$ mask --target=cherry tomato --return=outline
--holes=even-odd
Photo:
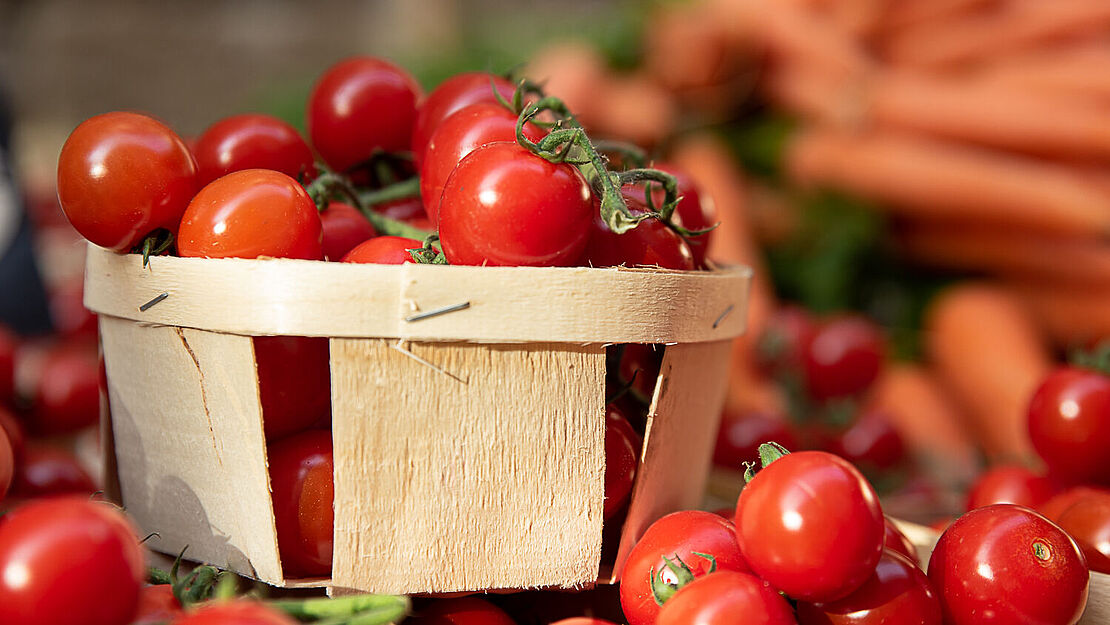
[[[594,267],[628,266],[633,267],[656,267],[679,270],[691,270],[695,268],[695,261],[689,246],[681,237],[662,222],[653,218],[642,221],[634,228],[620,235],[613,233],[603,221],[596,201],[589,240],[585,253],[585,263]],[[625,194],[626,201],[633,214],[641,214],[647,210],[641,199]]]
[[[658,380],[664,349],[654,344],[625,344],[622,349],[617,369],[617,376],[622,385],[631,384],[630,391],[643,402],[650,403]]]
[[[881,330],[872,322],[858,315],[847,315],[826,320],[818,326],[803,349],[804,376],[807,390],[813,399],[823,401],[835,398],[854,396],[868,389],[877,377],[881,369],[885,353],[885,339]]]
[[[346,59],[330,67],[315,84],[309,98],[306,115],[309,136],[318,153],[335,170],[346,171],[367,161],[377,152],[398,152],[408,149],[417,115],[417,103],[423,93],[416,81],[403,69],[380,58],[361,56]]]
[[[879,410],[866,410],[845,429],[838,434],[825,449],[844,458],[865,471],[885,471],[895,468],[906,459],[906,447],[903,439],[886,414]]]
[[[952,625],[1013,625],[1031,623],[1050,625],[1072,625],[1079,620],[1087,600],[1089,575],[1083,556],[1072,539],[1055,525],[1032,510],[1011,504],[997,504],[970,511],[953,523],[941,536],[929,559],[928,576],[941,601],[946,623]]]
[[[603,519],[608,520],[623,508],[631,493],[638,466],[640,453],[642,446],[642,439],[634,430],[622,411],[611,404],[606,413],[605,450],[605,494]]]
[[[1075,540],[1083,552],[1090,570],[1110,574],[1110,492],[1093,492],[1077,500],[1059,515],[1057,524]]]
[[[383,216],[398,220],[423,230],[431,231],[435,230],[425,211],[423,202],[420,197],[408,197],[387,202],[373,207],[377,212]]]
[[[1055,484],[1048,478],[1024,467],[1016,466],[998,466],[990,469],[980,474],[968,493],[967,511],[997,503],[1011,503],[1035,509],[1046,503],[1057,491]]]
[[[129,622],[136,609],[145,569],[143,550],[128,519],[114,506],[78,498],[58,498],[31,502],[7,514],[0,527],[0,622],[24,625],[118,625]]]
[[[1047,466],[1050,474],[1068,481],[1110,484],[1110,412],[1110,377],[1094,371],[1065,366],[1049,374],[1034,393],[1028,412],[1029,433],[1034,447]]]
[[[786,373],[801,376],[804,364],[804,348],[811,342],[817,323],[809,311],[799,306],[787,305],[775,310],[768,320],[759,337],[754,352],[757,369],[769,376],[780,376]]]
[[[151,232],[159,228],[175,230],[184,210],[198,188],[196,163],[184,142],[170,128],[147,116],[126,112],[112,112],[93,117],[81,123],[68,137],[59,156],[57,183],[59,201],[68,220],[81,235],[97,245],[119,252],[129,251]]]
[[[450,177],[441,199],[439,217],[440,237],[447,260],[455,265],[552,266],[567,266],[579,263],[587,242],[594,208],[588,185],[578,171],[569,165],[552,163],[531,153],[516,143],[491,143],[474,150],[461,161]]]
[[[15,356],[19,343],[17,336],[5,326],[0,325],[0,406],[13,404],[14,399],[15,377]]]
[[[1058,522],[1060,515],[1068,508],[1076,502],[1092,494],[1105,493],[1110,493],[1110,490],[1099,488],[1084,486],[1077,486],[1066,489],[1050,498],[1047,502],[1036,508],[1037,512],[1054,522]]]
[[[700,193],[699,189],[689,174],[671,163],[659,163],[652,166],[676,177],[678,195],[680,199],[673,215],[674,222],[689,230],[701,230],[715,226],[719,221],[718,212],[711,198]],[[705,266],[706,253],[714,232],[710,232],[685,239],[691,250],[696,268]],[[656,206],[661,206],[665,198],[662,189],[658,189],[654,195]]]
[[[320,215],[323,233],[322,244],[324,257],[328,260],[337,261],[341,259],[353,248],[359,244],[377,235],[376,230],[366,217],[351,205],[339,202],[331,202],[326,209]]]
[[[500,104],[498,94],[506,102],[512,102],[515,90],[515,86],[502,77],[483,72],[468,72],[455,75],[445,80],[430,93],[419,109],[412,136],[411,148],[418,167],[423,168],[425,153],[433,135],[444,121],[454,113],[466,107],[480,103]]]
[[[617,625],[611,621],[603,619],[591,617],[572,617],[553,622],[551,625]]]
[[[312,153],[306,142],[294,128],[284,121],[269,115],[252,113],[233,116],[220,120],[204,131],[197,139],[192,149],[198,168],[198,179],[201,187],[231,172],[249,169],[268,169],[278,171],[298,180],[303,180],[315,176],[315,170]]]
[[[677,565],[679,560],[688,567],[695,578],[708,575],[715,559],[717,571],[750,571],[737,545],[732,524],[714,513],[690,510],[672,513],[657,520],[649,527],[630,552],[621,574],[620,597],[622,607],[630,625],[651,625],[659,615],[660,606],[656,601],[651,582],[652,571],[665,584],[673,588],[677,579],[666,563],[664,556]]]
[[[186,613],[174,620],[171,625],[296,625],[297,621],[284,613],[253,600],[240,599],[229,601],[220,601],[204,603],[197,608]]]
[[[714,464],[742,472],[745,463],[759,463],[758,448],[761,443],[775,442],[788,449],[797,448],[797,440],[789,425],[783,419],[756,412],[737,414],[727,412],[722,415],[713,458]]]
[[[13,451],[15,462],[17,467],[21,464],[24,452],[26,439],[26,434],[23,427],[12,412],[0,405],[0,430],[4,431]]]
[[[785,455],[757,473],[742,491],[737,504],[735,522],[737,539],[745,559],[756,574],[789,596],[808,602],[825,602],[840,599],[857,589],[873,571],[882,551],[884,531],[884,517],[873,489],[855,467],[838,456],[818,451],[804,451]]]
[[[10,494],[26,498],[68,494],[82,494],[89,495],[97,490],[96,483],[76,458],[70,453],[58,448],[39,443],[28,443],[24,451],[22,460],[16,471]]]
[[[457,110],[442,121],[432,134],[425,150],[420,172],[421,195],[428,218],[434,225],[438,218],[439,202],[446,182],[461,160],[476,148],[494,142],[516,142],[517,115],[499,103],[481,102]],[[533,141],[540,141],[546,132],[529,122],[523,129],[524,134]]]
[[[395,236],[379,236],[364,242],[355,247],[342,258],[342,262],[355,263],[384,264],[394,264],[415,263],[409,250],[423,248],[423,243],[414,239]]]
[[[318,430],[303,433],[269,444],[268,455],[275,520],[278,534],[279,550],[285,575],[291,577],[327,577],[331,573],[334,516],[333,505],[334,492],[332,442],[330,430]]]
[[[15,457],[13,447],[5,431],[0,427],[0,502],[4,499],[11,485],[13,476],[15,469]]]
[[[323,337],[271,336],[259,336],[253,338],[264,429],[267,440],[273,440],[314,427],[326,427],[330,422],[331,405],[329,340]]]
[[[179,254],[184,257],[237,258],[276,257],[315,260],[323,260],[321,219],[315,205],[302,186],[290,177],[272,170],[252,169],[233,172],[207,185],[191,201],[182,218],[177,244]]]
[[[917,550],[915,546],[905,535],[888,517],[884,517],[884,548],[903,555],[912,562],[916,563],[918,560]]]
[[[96,350],[86,349],[84,345],[72,346],[62,344],[49,350],[42,363],[35,388],[33,430],[48,434],[64,434],[95,425],[99,418],[100,403],[99,386],[99,366]]]
[[[796,621],[789,605],[769,584],[750,574],[732,571],[719,571],[695,580],[681,589],[662,606],[655,625],[733,625],[739,623],[746,625],[795,625]]]
[[[163,585],[149,585],[142,588],[140,594],[135,615],[131,621],[131,625],[160,625],[168,622],[180,615],[182,611],[181,605],[173,593],[172,585],[165,584]]]
[[[885,550],[874,572],[861,587],[843,599],[823,604],[800,602],[798,606],[798,621],[800,625],[943,625],[940,603],[925,574],[909,559],[895,552]]]
[[[515,625],[514,621],[501,609],[486,601],[475,597],[462,597],[436,601],[426,609],[420,611],[415,620],[420,625]]]

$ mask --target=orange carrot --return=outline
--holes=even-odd
[[[609,71],[601,54],[591,46],[577,42],[568,41],[552,44],[538,52],[529,62],[526,68],[526,74],[529,78],[542,84],[547,94],[561,98],[584,124],[591,127],[599,101],[598,93],[609,77]]]
[[[881,28],[888,30],[895,30],[908,27],[919,26],[923,23],[947,19],[990,7],[998,4],[998,0],[901,0],[894,2],[890,2],[886,12],[882,17]]]
[[[776,64],[762,78],[760,86],[770,102],[785,110],[812,121],[842,126],[853,126],[859,124],[863,113],[862,104],[862,81],[851,81],[830,75],[816,65],[784,61]]]
[[[1050,49],[1039,49],[1031,53],[1009,56],[982,68],[975,73],[975,78],[986,84],[1003,85],[1035,94],[1049,93],[1080,98],[1095,103],[1110,104],[1110,72],[1105,71],[1110,65],[1110,50],[1102,41],[1092,42],[1082,42]]]
[[[612,76],[600,86],[599,91],[591,95],[597,100],[591,126],[597,130],[599,136],[629,141],[642,146],[653,146],[672,133],[678,114],[677,104],[671,94],[644,73]]]
[[[793,201],[783,192],[763,184],[753,183],[748,196],[749,209],[748,213],[754,237],[763,246],[775,246],[788,240],[800,228],[802,216],[798,202]]]
[[[799,134],[787,147],[785,158],[787,169],[795,180],[803,184],[831,186],[879,201],[879,207],[900,215],[942,219],[963,219],[1041,229],[1048,233],[1099,238],[1110,234],[1110,195],[1064,166],[1003,153],[888,132],[848,132],[831,129],[817,129]]]
[[[1099,340],[1110,338],[1110,289],[1104,286],[1094,287],[1081,287],[1044,281],[1036,282],[1010,283],[1012,287],[1028,305],[1054,343],[1064,349],[1087,346]]]
[[[1052,366],[1052,361],[1036,323],[1027,310],[1013,294],[997,286],[983,283],[968,283],[954,287],[939,295],[927,313],[924,338],[926,352],[933,363],[940,378],[967,413],[969,427],[991,461],[1027,461],[1035,458],[1027,432],[1026,413],[1032,393]]]

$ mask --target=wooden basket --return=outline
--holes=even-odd
[[[673,510],[695,507],[702,496],[725,390],[730,343],[744,328],[750,270],[733,267],[710,272],[576,268],[484,268],[420,265],[361,265],[292,260],[152,258],[146,270],[137,255],[120,255],[90,245],[86,265],[85,304],[99,315],[111,413],[105,420],[108,475],[117,477],[117,495],[145,532],[159,532],[150,547],[173,555],[188,544],[188,556],[280,586],[311,586],[393,593],[422,593],[541,587],[580,587],[613,580],[635,541],[652,521]],[[330,336],[336,525],[331,580],[287,580],[283,575],[276,538],[252,340],[255,335]],[[620,343],[667,343],[652,400],[639,469],[615,558],[602,562],[605,346]]]

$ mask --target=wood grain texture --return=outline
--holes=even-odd
[[[331,339],[335,488],[334,586],[378,592],[441,592],[534,586],[584,586],[596,582],[600,563],[604,469],[604,348],[535,343],[527,346],[424,343],[397,348],[397,342],[378,339]]]
[[[666,348],[649,414],[640,464],[614,565],[612,582],[616,581],[632,547],[652,522],[672,511],[696,508],[701,500],[708,478],[712,453],[715,444],[720,413],[727,387],[727,364],[731,348],[731,341],[671,345]]]
[[[611,343],[658,343],[715,341],[734,337],[743,332],[751,270],[739,266],[712,272],[682,272],[652,269],[624,269],[438,266],[430,265],[369,265],[283,259],[252,260],[155,257],[144,270],[139,255],[121,255],[90,245],[87,251],[85,305],[97,313],[149,323],[251,335],[280,334],[339,337],[387,337],[429,341]],[[468,309],[414,322],[404,320],[415,312],[432,310],[469,301]],[[143,313],[138,308],[164,292],[169,296]]]
[[[158,532],[146,545],[162,553],[176,554],[188,544],[188,559],[206,562],[275,584],[283,581],[278,557],[252,343],[249,337],[167,327],[151,327],[120,319],[100,317],[100,328],[108,378],[114,445],[123,504],[145,533]]]

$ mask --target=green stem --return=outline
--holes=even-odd
[[[382,188],[358,193],[359,199],[364,206],[375,206],[401,199],[414,197],[418,197],[420,193],[420,177],[413,177],[406,180],[398,182]]]
[[[401,221],[384,216],[370,208],[359,206],[359,210],[375,228],[379,235],[398,236],[423,241],[433,233],[429,231],[416,227]]]
[[[300,620],[318,620],[317,625],[383,625],[387,623],[399,622],[409,611],[411,604],[407,596],[363,594],[337,598],[292,599],[268,601],[268,605]]]

